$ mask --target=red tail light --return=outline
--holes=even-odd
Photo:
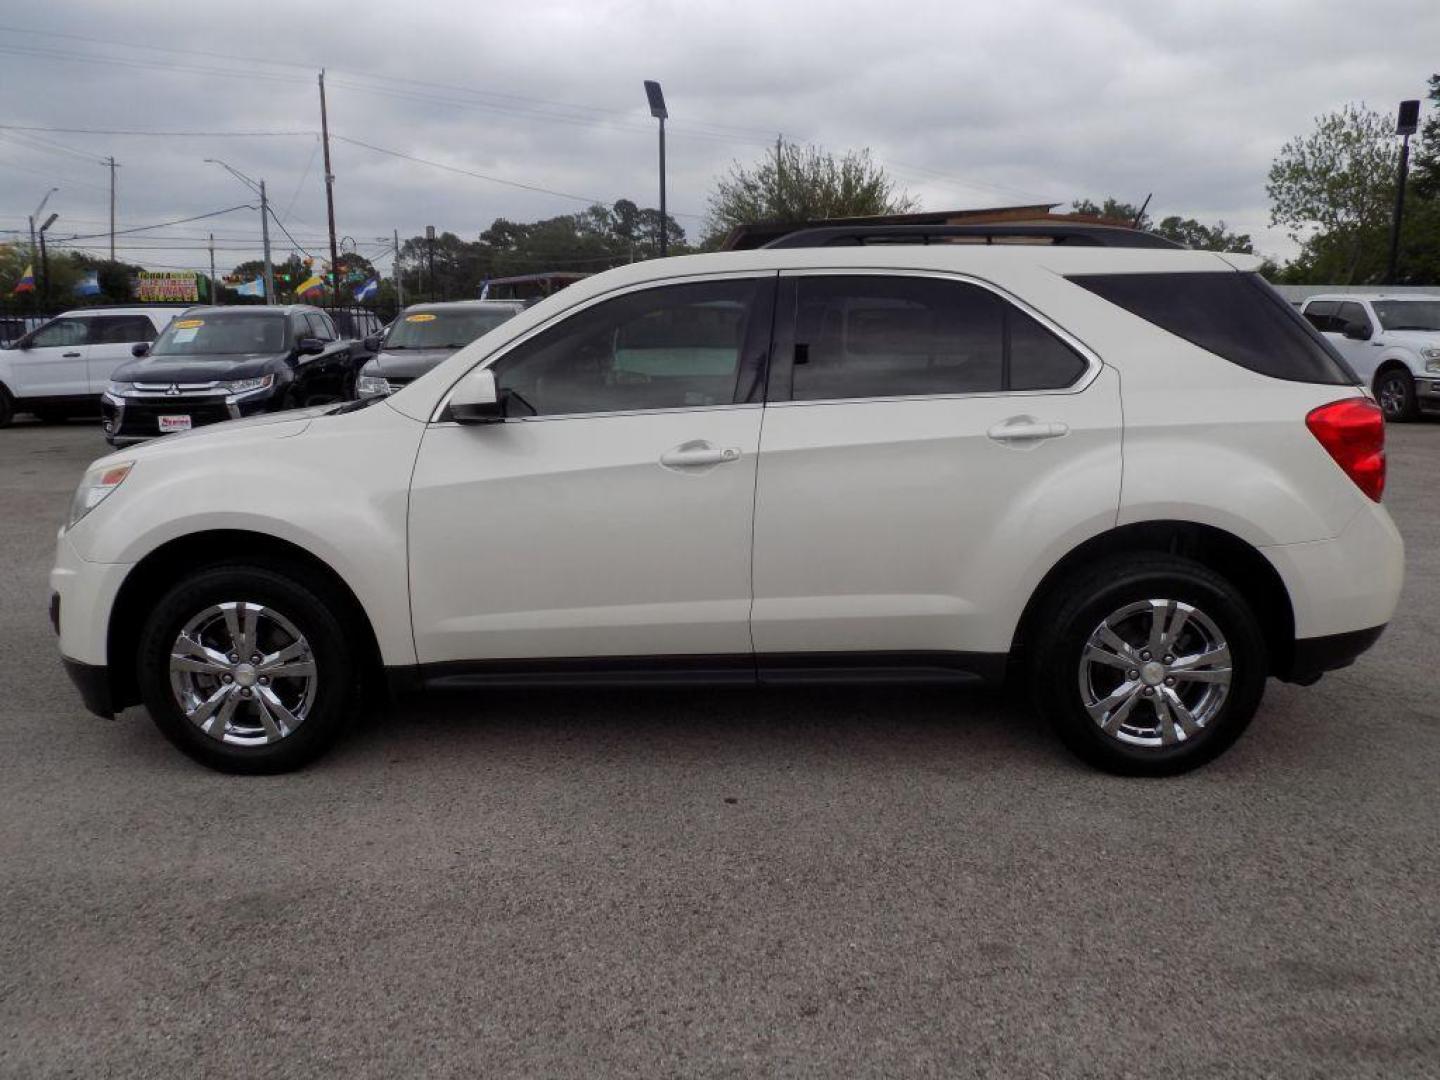
[[[1307,415],[1306,422],[1308,428],[1351,480],[1373,501],[1380,502],[1383,496],[1386,474],[1386,458],[1384,448],[1384,417],[1379,407],[1368,399],[1350,398],[1316,408]]]

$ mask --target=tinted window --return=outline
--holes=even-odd
[[[519,414],[529,405],[537,416],[703,406],[732,403],[736,398],[741,353],[759,282],[728,281],[666,287],[638,292],[595,305],[566,319],[512,351],[495,365],[499,387],[520,394]]]
[[[90,344],[107,344],[145,342],[154,341],[157,335],[152,322],[142,314],[133,316],[105,316],[90,318]]]
[[[313,336],[325,341],[331,341],[335,339],[336,335],[329,321],[321,312],[307,312],[306,316],[310,327],[309,336]]]
[[[84,320],[73,318],[62,318],[54,320],[36,332],[28,343],[33,347],[79,346],[87,342],[87,327]]]
[[[453,307],[408,311],[393,325],[385,341],[385,348],[426,349],[463,347],[516,315],[514,310],[498,307],[472,308]]]
[[[1335,323],[1335,314],[1338,304],[1333,301],[1317,301],[1307,305],[1304,311],[1304,316],[1319,332],[1340,332],[1341,328]]]
[[[1065,388],[1076,382],[1086,370],[1088,364],[1079,354],[1034,319],[1007,303],[1009,355],[1007,388],[1013,390],[1040,390]]]
[[[795,279],[794,360],[791,393],[794,400],[811,400],[989,392],[1003,389],[1004,303],[989,291],[961,283],[906,277],[819,276]]]
[[[1234,272],[1189,272],[1088,275],[1073,276],[1069,280],[1163,329],[1240,366],[1268,376],[1293,381],[1351,386],[1359,381],[1338,353],[1257,274]]]
[[[1353,302],[1342,302],[1338,306],[1334,322],[1336,332],[1343,333],[1346,325],[1353,322],[1365,327],[1373,329],[1364,308],[1361,304]]]

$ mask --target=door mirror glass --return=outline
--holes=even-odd
[[[1369,325],[1359,322],[1351,321],[1344,324],[1343,335],[1348,339],[1357,340],[1368,340],[1371,336],[1371,331]]]
[[[466,424],[498,423],[505,418],[505,407],[492,370],[485,368],[472,373],[461,382],[452,395],[449,408],[450,418],[459,423]]]
[[[373,353],[380,351],[382,344],[382,335],[378,333],[367,335],[363,340],[364,348],[368,351]]]
[[[149,354],[150,348],[149,343],[143,342],[132,344],[131,351],[132,355],[137,358],[141,358]]]
[[[326,342],[317,337],[301,337],[297,343],[297,349],[300,354],[305,355],[313,355],[323,352],[326,346]]]

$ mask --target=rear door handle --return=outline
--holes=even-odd
[[[62,358],[78,358],[82,356],[82,353],[78,352],[67,352],[62,354]]]
[[[1030,417],[1018,417],[993,426],[987,432],[988,438],[1000,442],[1024,442],[1048,439],[1066,435],[1069,430],[1068,425],[1061,422],[1043,422]]]
[[[660,464],[668,468],[690,468],[710,466],[740,460],[741,450],[737,447],[721,448],[702,440],[698,440],[682,444],[664,453],[660,458]]]

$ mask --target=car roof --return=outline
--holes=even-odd
[[[177,313],[188,309],[191,305],[94,305],[62,311],[52,317],[81,317],[93,315],[146,314],[157,312]]]
[[[1440,299],[1440,292],[1430,293],[1405,293],[1401,294],[1376,292],[1377,293],[1331,293],[1315,294],[1304,298],[1304,303],[1320,300],[1327,301],[1404,301],[1409,300],[1432,301]]]
[[[481,309],[493,307],[524,308],[524,301],[505,299],[468,299],[455,301],[425,302],[407,305],[403,311],[410,312],[437,311],[453,309]]]

